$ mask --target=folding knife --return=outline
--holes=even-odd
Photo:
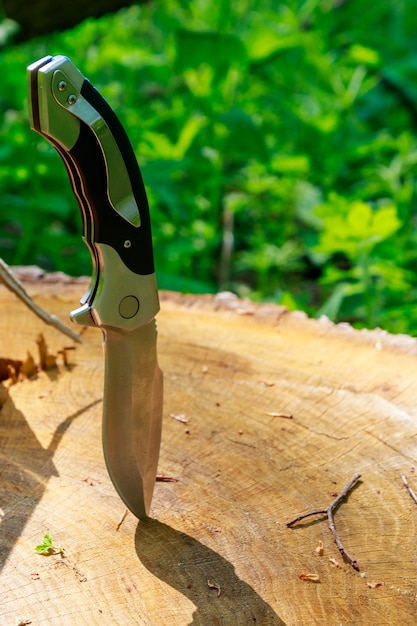
[[[82,214],[83,238],[91,254],[93,265],[92,277],[87,291],[81,300],[81,307],[71,313],[72,320],[83,325],[101,327],[104,338],[105,369],[103,410],[103,448],[108,472],[117,491],[128,508],[140,519],[148,517],[156,478],[162,426],[162,374],[157,361],[155,314],[160,310],[154,268],[149,209],[141,174],[130,142],[118,118],[104,99],[67,57],[48,55],[27,68],[30,126],[51,143],[63,159]]]

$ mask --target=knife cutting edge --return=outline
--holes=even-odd
[[[102,439],[106,465],[113,484],[127,507],[141,520],[149,515],[156,476],[161,436],[163,385],[157,358],[157,336],[155,316],[160,309],[154,267],[149,209],[145,190],[134,152],[124,129],[111,107],[68,58],[61,56],[47,56],[27,67],[30,126],[51,143],[64,161],[73,190],[81,210],[83,226],[83,238],[91,254],[93,267],[92,278],[79,308],[71,313],[72,320],[83,325],[99,327],[103,330],[105,362]]]

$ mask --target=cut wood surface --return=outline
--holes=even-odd
[[[0,421],[0,625],[111,625],[172,626],[197,625],[417,624],[417,507],[402,479],[417,491],[417,340],[403,336],[394,337],[380,331],[357,331],[270,305],[257,306],[224,294],[213,297],[162,293],[158,318],[160,362],[165,380],[164,421],[159,473],[176,480],[156,482],[151,519],[142,523],[126,512],[106,473],[101,446],[103,363],[100,331],[89,328],[82,333],[83,343],[70,353],[72,364],[44,372],[13,384],[3,382]],[[0,357],[20,360],[30,351],[36,359],[36,336],[42,331],[53,354],[72,342],[36,318],[12,293],[0,286]],[[66,321],[86,287],[86,282],[45,279],[24,285],[37,303]],[[362,475],[334,512],[336,527],[346,550],[358,561],[359,573],[339,553],[324,514],[310,517],[288,528],[286,523],[303,513],[328,506],[358,471]],[[34,549],[47,532],[64,553],[41,556]]]

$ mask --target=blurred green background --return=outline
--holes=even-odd
[[[318,316],[325,314],[334,320],[417,335],[416,197],[417,129],[417,12],[414,0],[286,0],[184,1],[162,0],[143,6],[133,6],[101,19],[87,20],[72,30],[15,45],[7,21],[0,26],[0,66],[0,256],[10,264],[37,264],[47,270],[61,270],[72,275],[91,274],[91,260],[81,238],[81,218],[61,160],[53,148],[28,127],[25,78],[25,66],[48,54],[66,54],[104,95],[126,127],[141,166],[151,208],[156,265],[159,287],[201,293],[227,289],[259,301],[271,301]]]

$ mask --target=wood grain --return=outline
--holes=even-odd
[[[118,527],[125,511],[105,471],[101,448],[101,423],[103,368],[100,332],[89,328],[74,352],[72,367],[45,372],[2,391],[5,400],[0,413],[0,470],[1,524],[0,624],[93,624],[188,625],[413,624],[417,622],[416,553],[417,509],[400,477],[404,473],[412,487],[417,488],[417,359],[417,340],[313,320],[271,305],[257,306],[228,296],[202,297],[164,293],[158,321],[160,362],[165,376],[164,428],[159,472],[179,480],[156,483],[151,520],[139,523],[130,513]],[[35,336],[42,330],[52,353],[69,344],[67,339],[35,318],[13,295],[0,287],[0,357],[23,359],[28,350],[36,352]],[[357,471],[362,478],[335,513],[336,526],[348,551],[359,561],[359,573],[342,560],[324,518],[311,518],[289,530],[285,522],[313,508],[325,508]],[[42,282],[25,286],[40,305],[66,321],[69,311],[76,306],[86,284]],[[34,549],[47,530],[66,555],[39,556]],[[300,574],[317,573],[320,582],[301,581]],[[314,549],[323,541],[322,557]]]

